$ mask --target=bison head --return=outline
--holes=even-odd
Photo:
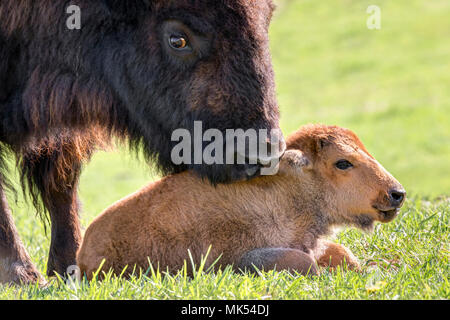
[[[194,121],[202,121],[203,130],[214,128],[223,132],[227,129],[279,129],[278,118],[278,108],[275,96],[274,79],[269,50],[268,32],[273,6],[270,0],[255,1],[237,0],[211,1],[207,0],[113,1],[104,1],[109,26],[97,45],[102,51],[97,57],[97,63],[101,65],[107,82],[120,102],[120,113],[128,134],[138,143],[142,143],[148,154],[155,158],[165,172],[176,172],[191,168],[214,183],[227,182],[250,177],[258,174],[258,170],[263,164],[190,164],[174,165],[171,159],[171,150],[177,143],[171,140],[172,131],[182,128],[193,131]],[[280,132],[278,142],[281,148],[274,156],[278,158],[284,150],[284,142]],[[270,139],[260,139],[257,144],[274,144]]]

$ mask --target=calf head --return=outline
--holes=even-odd
[[[396,217],[405,199],[405,192],[401,184],[374,159],[366,149],[357,136],[350,130],[334,126],[312,125],[307,125],[289,137],[287,143],[288,147],[280,166],[281,172],[285,172],[297,179],[297,183],[301,188],[300,192],[307,195],[308,199],[302,201],[310,202],[311,206],[310,210],[319,210],[326,213],[332,224],[347,224],[354,225],[363,229],[371,229],[374,221],[389,222]]]

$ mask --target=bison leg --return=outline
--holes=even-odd
[[[80,225],[78,215],[79,206],[78,202],[76,186],[76,181],[69,181],[69,184],[58,190],[52,190],[46,196],[50,201],[46,205],[50,213],[51,225],[51,241],[47,269],[47,275],[52,276],[56,273],[64,275],[70,265],[76,265],[76,253],[81,244],[82,236],[81,238]]]
[[[47,269],[47,276],[54,276],[55,272],[64,276],[68,267],[76,264],[76,253],[82,240],[78,215],[79,205],[77,194],[77,189],[81,168],[81,158],[79,154],[74,153],[77,149],[76,144],[68,139],[63,139],[54,144],[52,149],[46,150],[46,152],[26,152],[22,156],[22,162],[23,178],[28,181],[35,205],[39,206],[39,195],[50,217],[51,227],[51,239]]]
[[[270,270],[274,269],[278,271],[285,270],[289,270],[296,271],[304,275],[317,275],[318,273],[315,261],[307,254],[300,250],[288,248],[262,248],[250,251],[243,255],[237,266],[239,269],[244,270],[255,271],[255,267],[259,269]]]
[[[339,244],[326,240],[321,239],[318,242],[316,247],[314,251],[314,256],[320,266],[324,267],[328,267],[334,269],[338,266],[342,266],[346,265],[351,270],[359,270],[360,268],[359,262],[349,249]]]
[[[19,237],[1,184],[0,185],[0,283],[13,284],[25,284],[38,282],[45,285],[45,281],[37,269],[33,264]]]

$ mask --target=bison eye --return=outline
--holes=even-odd
[[[336,168],[337,168],[341,170],[346,170],[354,166],[348,161],[346,160],[340,160],[335,163]]]
[[[173,35],[169,37],[169,44],[173,49],[177,50],[181,50],[189,48],[188,43],[185,37],[174,35]]]

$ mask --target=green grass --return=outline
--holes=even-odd
[[[363,263],[362,273],[339,269],[334,272],[324,269],[320,276],[309,277],[283,272],[265,272],[258,276],[233,273],[229,268],[216,272],[200,272],[191,279],[187,278],[184,270],[173,276],[157,271],[150,271],[127,280],[109,275],[104,282],[93,281],[89,283],[84,281],[79,284],[69,283],[54,280],[48,288],[42,289],[35,287],[12,288],[0,287],[0,299],[441,299],[450,297],[449,274],[449,227],[450,199],[430,201],[415,199],[408,201],[402,213],[395,223],[377,226],[372,234],[364,234],[356,230],[348,230],[339,234],[336,241],[350,247]],[[40,246],[33,254],[45,255],[45,250]],[[40,233],[35,241],[39,243],[45,242],[44,236]],[[34,220],[28,220],[29,225]]]
[[[450,3],[446,0],[400,0],[396,1],[334,0],[327,1],[305,0],[278,1],[279,7],[270,31],[282,128],[286,135],[308,122],[317,122],[348,127],[357,133],[370,151],[406,188],[409,197],[399,217],[390,224],[377,225],[373,233],[366,234],[354,229],[345,230],[338,234],[336,241],[349,247],[363,264],[362,273],[342,270],[333,273],[325,271],[318,277],[312,278],[269,271],[258,277],[234,274],[229,270],[217,273],[201,273],[193,279],[186,279],[182,273],[177,276],[168,276],[158,273],[127,280],[112,278],[103,282],[67,286],[56,281],[44,290],[31,287],[14,288],[0,287],[0,299],[283,299],[449,299],[449,281],[450,139],[450,43],[448,39],[450,27]],[[124,151],[97,154],[82,175],[80,190],[83,208],[82,220],[84,227],[107,206],[156,178],[152,171]],[[16,204],[11,198],[11,204],[19,231],[35,263],[44,273],[49,241],[31,208],[20,197]],[[366,8],[372,4],[380,5],[382,15],[382,29],[374,31],[366,29]]]

